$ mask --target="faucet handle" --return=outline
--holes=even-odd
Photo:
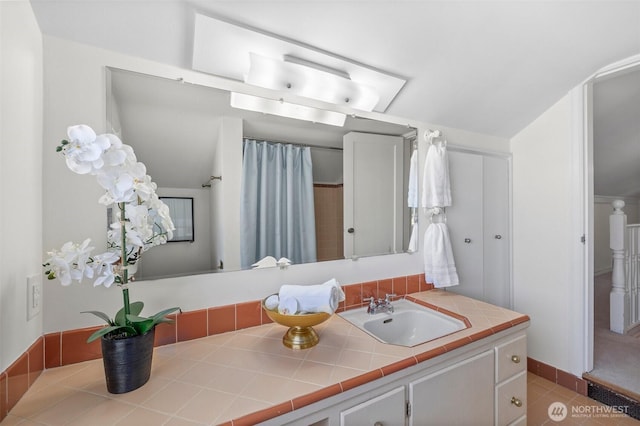
[[[370,305],[375,305],[375,301],[376,302],[374,297],[369,297],[367,298],[363,298],[363,302],[369,302]]]
[[[385,300],[387,303],[391,302],[391,299],[398,296],[396,295],[398,294],[393,294],[393,293],[391,294],[386,294],[385,299]]]

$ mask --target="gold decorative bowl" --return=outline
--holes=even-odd
[[[324,312],[318,313],[299,314],[289,315],[280,314],[277,310],[270,310],[264,305],[267,298],[262,300],[262,307],[270,319],[274,322],[289,328],[283,337],[283,344],[287,347],[293,349],[306,349],[315,346],[319,341],[319,337],[313,326],[318,325],[330,318],[330,314]]]

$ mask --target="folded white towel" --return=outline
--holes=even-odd
[[[317,312],[325,312],[330,314],[334,313],[338,306],[339,302],[345,300],[345,295],[339,284],[334,278],[322,284],[306,286],[302,285],[282,285],[279,292],[281,303],[284,299],[293,298],[297,300],[299,311],[312,313]]]
[[[425,278],[427,282],[433,283],[436,288],[440,288],[458,285],[459,281],[455,265],[448,229],[446,223],[432,223],[426,228],[424,240],[424,256]]]
[[[449,177],[447,152],[445,143],[431,143],[427,152],[423,177],[422,200],[422,207],[428,208],[437,207],[445,207],[451,205],[450,181]]]
[[[408,200],[408,207],[413,208],[419,207],[418,186],[418,151],[416,148],[412,153],[410,160],[409,178],[408,187],[408,192],[407,196]]]

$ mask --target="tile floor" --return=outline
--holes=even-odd
[[[528,402],[527,415],[527,424],[532,426],[545,425],[604,425],[608,426],[621,425],[640,425],[639,421],[620,413],[616,414],[607,413],[610,408],[599,402],[579,394],[536,375],[528,373],[527,384],[527,398]],[[548,411],[550,405],[556,402],[562,402],[567,408],[567,417],[561,421],[555,421],[550,418]]]
[[[39,425],[121,425],[152,426],[161,425],[174,426],[207,424],[193,421],[197,416],[196,410],[211,411],[211,405],[222,404],[220,409],[230,402],[211,394],[197,404],[198,397],[193,394],[193,387],[181,382],[172,380],[168,377],[154,377],[142,388],[125,395],[109,395],[103,386],[91,386],[103,380],[100,359],[45,371],[23,398],[2,422],[1,426],[20,425],[24,426]],[[588,415],[583,413],[600,409],[604,405],[528,372],[528,425],[552,425],[556,424],[575,425],[640,425],[640,421],[621,415]],[[566,404],[568,415],[562,422],[552,421],[548,414],[548,408],[554,401]],[[577,408],[583,415],[571,414]],[[182,410],[190,406],[189,415]]]

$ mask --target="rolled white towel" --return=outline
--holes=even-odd
[[[279,305],[279,296],[275,294],[270,296],[265,300],[265,307],[270,310],[275,310]]]
[[[300,312],[325,312],[330,314],[334,313],[338,306],[339,302],[345,300],[345,295],[339,284],[334,278],[322,284],[306,286],[300,285],[285,285],[281,286],[279,294],[281,302],[286,298],[295,298],[298,302],[298,308]]]
[[[299,310],[299,305],[297,300],[293,297],[280,297],[280,301],[278,307],[278,312],[283,315],[292,315],[296,314]]]

